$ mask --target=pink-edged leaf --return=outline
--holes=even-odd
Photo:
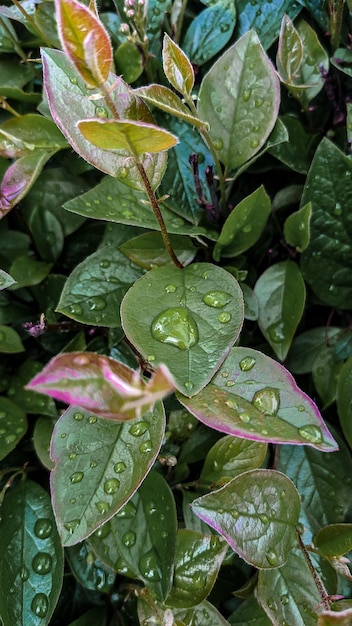
[[[326,452],[337,450],[338,446],[325,424],[315,403],[297,386],[293,377],[283,366],[269,357],[253,349],[236,347],[230,353],[211,382],[192,398],[177,394],[181,403],[202,422],[212,428],[221,432],[257,441],[309,445]]]
[[[59,355],[53,358],[35,378],[30,381],[26,388],[43,393],[68,404],[74,404],[105,418],[117,421],[126,421],[139,417],[146,411],[158,400],[164,397],[174,389],[172,377],[165,366],[161,365],[146,384],[137,372],[111,358],[94,353],[86,352],[73,352]]]
[[[90,88],[99,87],[108,78],[112,63],[112,49],[108,33],[93,11],[75,0],[56,0],[56,10],[59,33],[64,50],[72,61],[80,74]]]
[[[339,603],[335,604],[336,610],[334,611],[323,611],[318,617],[318,626],[350,626],[352,622],[352,608],[347,608],[344,610],[339,611],[337,607]]]

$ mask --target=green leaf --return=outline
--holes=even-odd
[[[352,524],[333,524],[320,529],[313,537],[314,546],[324,555],[328,557],[341,556],[352,550]]]
[[[159,59],[161,56],[161,43],[163,32],[167,29],[163,28],[166,14],[171,12],[172,8],[172,0],[148,0],[147,27],[147,32],[149,51]]]
[[[116,577],[114,572],[98,559],[95,556],[90,549],[89,544],[85,541],[81,543],[67,548],[66,547],[65,554],[71,570],[75,577],[83,587],[92,591],[97,591],[101,593],[110,593]]]
[[[236,280],[225,270],[208,263],[192,264],[183,270],[166,266],[154,269],[149,272],[132,286],[123,299],[121,311],[123,328],[129,340],[146,359],[155,366],[162,363],[166,364],[175,380],[175,387],[190,397],[203,388],[224,359],[239,334],[243,319],[243,309],[242,292]],[[142,317],[139,310],[141,301],[144,301],[144,312]]]
[[[178,531],[176,550],[175,569],[173,586],[166,600],[166,604],[171,607],[182,608],[192,607],[205,600],[211,591],[216,579],[221,565],[228,548],[227,544],[220,537],[213,535],[205,535],[189,530],[182,529]]]
[[[254,245],[259,238],[263,231],[271,211],[271,204],[270,199],[262,185],[255,191],[240,202],[230,213],[223,226],[213,251],[213,256],[216,261],[220,260],[222,250],[225,256],[237,256]]]
[[[252,441],[230,435],[227,435],[216,442],[206,456],[201,473],[201,481],[212,483],[224,483],[244,472],[250,470],[260,467],[264,461],[267,450],[267,446],[261,442]]]
[[[329,611],[323,611],[319,616],[318,626],[350,626],[351,621],[352,617],[352,609],[347,608],[343,610]]]
[[[194,86],[194,71],[191,63],[184,51],[166,34],[164,36],[162,53],[163,67],[166,76],[171,85],[180,93],[186,96],[189,96]]]
[[[114,54],[114,58],[116,66],[117,73],[122,75],[123,79],[129,84],[137,80],[142,74],[144,69],[143,56],[135,43],[128,40],[126,40],[119,45]]]
[[[23,345],[20,337],[18,333],[12,328],[4,325],[0,325],[0,353],[14,353],[23,352],[25,349]]]
[[[254,31],[250,31],[224,53],[214,64],[202,82],[199,94],[198,107],[200,117],[210,123],[210,136],[219,158],[224,164],[228,171],[238,168],[251,158],[261,149],[274,127],[280,105],[280,91],[278,78],[272,65],[261,46],[258,37]]]
[[[210,383],[191,399],[177,393],[179,401],[204,424],[218,431],[256,441],[284,443],[291,442],[300,445],[309,445],[324,451],[332,451],[337,449],[337,445],[326,427],[314,402],[298,388],[291,374],[280,364],[264,354],[250,348],[234,347]]]
[[[352,414],[351,395],[352,373],[352,357],[350,357],[343,366],[340,372],[337,384],[337,409],[341,427],[345,437],[351,449],[352,449]]]
[[[123,120],[84,120],[77,123],[79,130],[87,140],[102,150],[125,150],[132,155],[138,160],[141,155],[150,152],[152,153],[167,150],[174,146],[178,141],[176,137],[170,133],[154,125],[139,121]]]
[[[169,608],[166,609],[164,605],[156,602],[154,598],[140,595],[138,599],[138,616],[141,623],[153,623],[164,626],[169,624],[173,626],[228,626],[228,622],[225,619],[213,605],[206,601],[202,602],[195,607],[183,609]]]
[[[192,19],[191,23],[185,34],[182,44],[183,49],[193,64],[201,66],[223,49],[231,38],[233,33],[236,21],[236,8],[235,3],[230,0],[217,0],[217,2],[211,4]]]
[[[105,608],[95,607],[87,612],[76,620],[72,621],[69,626],[107,626],[107,616]]]
[[[330,405],[335,401],[338,381],[340,372],[343,365],[343,361],[337,361],[333,348],[325,345],[315,359],[312,370],[312,376],[315,388],[323,404],[323,409]]]
[[[33,433],[33,442],[36,454],[43,466],[50,470],[53,469],[54,465],[50,458],[50,444],[55,421],[45,416],[40,416],[36,421]]]
[[[269,619],[264,611],[260,606],[254,596],[250,596],[250,597],[246,599],[234,613],[232,613],[228,621],[231,626],[249,626],[254,623],[258,626],[272,626],[272,623]]]
[[[15,279],[6,272],[5,271],[0,269],[0,291],[7,288],[12,285],[16,283]]]
[[[207,123],[194,116],[194,115],[178,96],[170,89],[162,85],[155,84],[151,84],[146,86],[135,89],[135,93],[152,105],[156,106],[165,112],[181,119],[196,127],[201,128],[206,127]]]
[[[108,327],[120,327],[119,309],[121,301],[127,290],[141,275],[141,270],[132,263],[118,250],[112,246],[104,246],[77,265],[66,281],[57,306],[57,310],[71,318],[86,324],[101,325]]]
[[[309,245],[301,256],[301,267],[304,278],[318,298],[324,303],[330,306],[342,309],[348,308],[352,297],[352,280],[351,276],[352,260],[352,223],[350,219],[350,208],[352,200],[352,160],[328,140],[324,138],[317,149],[308,174],[302,198],[302,206],[311,201],[313,207],[310,225],[310,232],[311,236]]]
[[[105,522],[115,515],[130,498],[149,471],[158,453],[163,438],[165,418],[162,405],[158,402],[152,412],[145,413],[142,420],[137,420],[132,424],[114,422],[97,417],[74,407],[69,408],[61,417],[55,427],[52,444],[52,458],[55,464],[51,479],[53,506],[59,531],[63,545],[73,545],[84,539]],[[149,421],[148,428],[142,425]],[[145,431],[136,435],[140,431]]]
[[[269,152],[287,166],[291,169],[300,173],[306,174],[310,166],[316,145],[318,137],[307,132],[300,120],[290,115],[283,115],[278,118],[285,126],[287,134],[287,138],[285,142],[281,142],[277,145],[269,147]],[[300,193],[299,200],[302,195]]]
[[[157,266],[168,265],[172,262],[169,255],[164,246],[161,234],[157,232],[150,232],[138,236],[123,243],[118,249],[135,264],[144,269],[149,270]],[[170,235],[169,238],[173,249],[180,262],[185,266],[190,264],[194,258],[197,251],[190,238],[174,235]]]
[[[16,282],[12,289],[18,289],[22,287],[37,285],[43,281],[49,273],[52,267],[52,263],[48,263],[36,260],[27,256],[21,256],[23,255],[17,257],[10,267],[10,272]]]
[[[325,346],[335,346],[338,335],[341,333],[341,328],[330,326],[327,328],[324,326],[311,329],[300,334],[294,339],[290,349],[286,363],[288,369],[295,374],[302,374],[311,372],[315,361],[319,354]]]
[[[124,567],[128,570],[134,572],[134,576],[142,580],[147,588],[153,591],[159,600],[165,600],[171,588],[173,576],[176,539],[176,513],[174,497],[164,478],[159,473],[151,471],[127,505],[123,508],[106,524],[90,537],[90,543],[92,547],[102,560],[119,571]]]
[[[1,404],[0,419],[0,459],[4,458],[15,448],[26,432],[28,427],[26,415],[22,408],[10,399],[1,396],[0,399]]]
[[[348,76],[352,76],[352,66],[351,68],[352,61],[352,57],[351,50],[347,48],[338,48],[335,52],[331,60],[332,65],[342,72]]]
[[[321,597],[306,560],[300,550],[292,551],[288,555],[287,563],[282,568],[259,572],[257,594],[258,601],[263,608],[273,624],[291,624],[297,626],[316,626],[317,622],[316,612],[321,602]]]
[[[260,329],[277,356],[281,361],[285,360],[304,309],[306,293],[304,281],[297,265],[291,261],[283,261],[271,266],[261,274],[255,286],[254,291],[259,303],[259,315],[258,322]]]
[[[2,508],[2,518],[0,524],[0,549],[2,557],[0,563],[0,614],[4,626],[46,626],[49,622],[60,593],[63,574],[63,552],[57,532],[50,502],[50,497],[42,487],[32,481],[23,479],[7,492]]]
[[[284,227],[284,235],[287,243],[295,248],[300,253],[308,247],[310,238],[310,221],[312,210],[311,202],[309,202],[299,210],[293,213],[285,220]]]
[[[238,19],[235,34],[237,38],[244,34],[252,28],[257,32],[264,49],[268,49],[275,40],[279,34],[281,21],[285,13],[294,19],[301,9],[298,3],[287,0],[274,0],[274,2],[266,2],[259,5],[251,0],[237,0],[236,2]]]
[[[32,378],[42,370],[43,365],[40,361],[27,360],[29,361],[24,361],[18,369],[15,375],[11,377],[10,386],[7,392],[8,396],[13,398],[27,413],[36,414],[41,414],[53,417],[57,417],[57,410],[54,401],[50,398],[44,395],[32,392],[26,389],[25,386]]]
[[[299,496],[293,484],[285,475],[273,470],[258,469],[243,473],[218,490],[194,500],[192,506],[195,513],[224,537],[233,549],[247,562],[260,569],[277,568],[285,564],[296,539],[296,531],[295,526],[298,521],[300,510],[300,501]]]
[[[240,283],[241,288],[243,293],[244,301],[244,317],[248,320],[255,321],[258,319],[259,309],[258,301],[256,296],[254,292],[248,285],[244,283]]]
[[[276,60],[278,71],[283,81],[291,84],[295,82],[298,73],[300,69],[303,57],[303,43],[289,16],[285,14],[282,20],[280,33],[278,50]]]
[[[56,150],[68,147],[67,143],[63,136],[54,123],[41,115],[33,114],[28,114],[23,116],[13,117],[6,120],[0,127],[0,151],[10,158],[14,158],[22,156],[31,152],[36,149]]]

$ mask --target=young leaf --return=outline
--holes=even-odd
[[[146,384],[138,373],[127,366],[111,358],[89,352],[71,352],[56,355],[44,368],[26,387],[46,394],[68,404],[77,405],[100,416],[116,421],[124,421],[134,419],[148,410],[157,400],[162,398],[173,390],[173,382],[167,369],[163,364],[158,368]]]
[[[324,555],[328,557],[341,556],[352,550],[352,524],[333,524],[320,529],[314,536],[313,539],[314,546]]]
[[[59,531],[63,545],[74,545],[87,537],[119,511],[132,496],[151,468],[159,451],[164,433],[165,417],[162,403],[157,403],[153,410],[131,424],[115,422],[103,419],[74,407],[70,407],[61,417],[55,427],[52,442],[51,454],[55,467],[51,474],[51,484],[53,507]]]
[[[166,112],[185,121],[193,126],[200,128],[207,127],[207,123],[194,116],[190,110],[172,90],[162,85],[155,84],[151,84],[134,90],[137,95],[145,100],[152,105],[157,107]]]
[[[225,270],[208,263],[191,265],[183,270],[166,266],[151,270],[131,287],[124,298],[121,309],[122,325],[129,340],[137,349],[153,366],[162,363],[166,364],[175,380],[175,387],[190,397],[196,394],[209,380],[224,359],[239,333],[243,319],[243,303],[241,290],[236,280]],[[143,301],[143,316],[140,315],[140,305]]]
[[[107,32],[97,16],[86,6],[75,0],[55,0],[56,11],[59,34],[64,50],[75,66],[89,88],[100,87],[108,78],[112,63],[112,50],[110,40]]]
[[[84,137],[94,145],[103,150],[124,150],[135,157],[138,161],[141,155],[148,152],[153,153],[159,152],[170,149],[178,142],[177,138],[169,132],[154,125],[139,121],[125,120],[82,120],[77,123],[78,128]]]
[[[186,97],[190,95],[194,85],[194,73],[192,65],[183,50],[166,34],[164,35],[162,55],[164,72],[168,80],[175,89]]]
[[[191,413],[208,426],[225,433],[256,441],[284,443],[292,443],[312,446],[326,452],[336,450],[337,445],[326,427],[314,402],[298,388],[291,374],[280,364],[264,354],[250,348],[234,347],[210,383],[195,396],[191,398],[177,394],[180,401]]]
[[[286,220],[284,224],[284,235],[287,243],[295,248],[300,253],[308,247],[310,238],[310,222],[312,211],[312,206],[311,202],[309,202],[298,211],[290,215]]]
[[[285,475],[273,470],[262,470],[258,469],[243,473],[218,490],[194,500],[192,504],[193,511],[208,524],[223,536],[232,548],[247,562],[260,569],[278,568],[284,565],[292,548],[296,541],[296,526],[298,522],[300,511],[300,501],[299,496],[293,484]]]
[[[297,75],[300,69],[303,56],[303,46],[302,41],[289,16],[285,14],[282,20],[277,56],[276,61],[278,71],[283,81],[290,84],[297,80]]]
[[[272,65],[261,46],[258,37],[254,31],[249,31],[216,61],[202,82],[199,94],[198,107],[199,117],[210,123],[210,136],[220,159],[228,171],[238,168],[251,158],[261,149],[274,127],[278,113],[280,101],[280,88],[278,78]]]
[[[246,471],[260,467],[264,461],[267,450],[267,446],[261,442],[252,441],[230,435],[227,435],[215,443],[206,456],[202,470],[200,479],[202,482],[217,483],[221,485],[242,473]]]

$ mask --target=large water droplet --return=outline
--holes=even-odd
[[[79,526],[80,522],[79,518],[65,522],[64,525],[65,529],[72,535],[77,527]]]
[[[265,514],[259,514],[258,516],[260,520],[263,524],[267,524],[269,521],[269,519],[267,515]]]
[[[256,392],[253,397],[252,404],[262,413],[266,415],[272,416],[276,415],[279,409],[280,403],[280,397],[279,390],[275,388],[266,387]]]
[[[97,417],[95,415],[91,415],[90,417],[89,415],[88,422],[90,424],[95,424],[97,421]]]
[[[78,304],[72,304],[69,306],[69,310],[72,315],[80,315],[84,312],[83,311],[82,307]]]
[[[74,416],[73,416],[76,421],[82,421],[84,417],[83,413],[79,412],[74,413]]]
[[[176,286],[172,284],[168,284],[165,288],[165,292],[168,293],[175,293],[177,289],[177,287]]]
[[[280,343],[284,341],[285,339],[285,333],[284,324],[281,322],[276,322],[278,323],[274,323],[267,328],[267,332],[269,337],[272,342],[276,343]]]
[[[130,427],[129,432],[132,436],[138,437],[142,436],[145,432],[147,432],[150,426],[150,424],[148,421],[144,420],[145,421],[141,421],[134,424]]]
[[[52,567],[52,558],[50,554],[42,552],[39,552],[33,559],[32,564],[33,570],[40,575],[44,575],[49,573]]]
[[[100,501],[95,503],[96,507],[101,514],[103,515],[107,513],[109,513],[108,512],[110,508],[109,503],[105,501]]]
[[[250,99],[251,95],[251,89],[247,89],[243,91],[242,96],[242,100],[246,102]]]
[[[149,581],[153,582],[157,582],[161,580],[161,572],[158,563],[157,557],[154,549],[151,549],[140,558],[139,567],[141,575]]]
[[[275,550],[271,549],[273,550],[268,550],[266,554],[266,558],[270,565],[274,566],[278,564],[278,556]]]
[[[140,444],[139,449],[140,452],[143,453],[148,453],[152,451],[153,447],[152,442],[151,440],[147,440]]]
[[[256,108],[260,108],[263,104],[264,103],[264,99],[262,98],[257,98],[255,101],[255,106]]]
[[[47,596],[43,593],[39,593],[34,596],[34,597],[31,604],[31,609],[34,614],[38,617],[40,618],[44,618],[47,614],[49,607],[49,602]]]
[[[41,539],[47,539],[50,535],[52,532],[53,528],[53,524],[51,520],[47,518],[41,518],[36,521],[34,528],[34,532],[37,537]]]
[[[299,434],[306,440],[312,443],[320,443],[322,440],[322,433],[320,429],[316,426],[314,425],[307,425],[298,429]]]
[[[186,309],[179,307],[167,309],[157,316],[152,323],[151,331],[153,338],[163,343],[172,345],[181,350],[187,350],[198,343],[198,328],[196,323],[192,316]]]
[[[80,471],[76,471],[78,472],[74,472],[70,477],[70,480],[73,484],[81,482],[84,477],[84,473]]]
[[[118,490],[120,486],[120,482],[118,479],[114,478],[110,478],[105,481],[104,486],[104,490],[108,495],[112,495],[116,493]]]
[[[114,464],[114,469],[115,473],[121,473],[125,471],[127,467],[125,463],[122,461],[121,461]]]
[[[97,534],[95,535],[101,539],[105,539],[111,532],[111,529],[110,522],[108,521],[99,528],[98,529],[95,534]]]
[[[246,357],[244,357],[239,363],[239,364],[241,371],[250,371],[254,366],[256,362],[256,360],[254,357],[248,356]]]
[[[219,139],[214,139],[213,144],[215,150],[221,150],[223,146],[223,142],[222,139],[218,138]]]
[[[207,293],[203,298],[203,302],[207,305],[214,308],[222,308],[231,301],[232,297],[229,293],[222,291],[214,290]]]
[[[106,300],[99,296],[93,296],[87,300],[87,302],[88,306],[91,311],[100,311],[106,308],[107,304]]]
[[[126,547],[132,547],[136,542],[136,534],[132,531],[128,531],[123,535],[122,540],[122,541]]]
[[[259,140],[257,139],[252,139],[250,143],[250,147],[253,149],[257,148],[259,145]]]
[[[229,322],[231,318],[231,314],[229,312],[225,311],[223,312],[221,312],[218,316],[218,321],[223,324],[225,324]]]

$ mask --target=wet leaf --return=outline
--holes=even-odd
[[[333,403],[336,398],[337,386],[340,372],[343,365],[343,361],[337,361],[335,356],[334,349],[325,345],[315,359],[312,370],[312,376],[315,388],[323,404],[323,408],[325,408]]]
[[[328,328],[322,326],[311,329],[300,334],[293,340],[286,363],[288,369],[295,374],[302,374],[311,372],[313,368],[314,363],[324,347],[329,346],[334,347],[338,336],[341,332],[341,328],[332,326]]]
[[[251,158],[261,149],[274,127],[280,103],[280,94],[278,78],[254,31],[250,31],[224,53],[214,64],[202,82],[199,94],[198,109],[200,117],[210,123],[210,135],[219,158],[224,164],[228,171],[238,168]]]
[[[36,149],[54,150],[67,147],[67,142],[54,123],[41,115],[31,114],[15,117],[6,120],[0,127],[0,153],[9,158],[15,158],[20,157],[32,152]]]
[[[299,496],[293,484],[285,475],[273,470],[261,470],[257,469],[246,472],[238,476],[218,490],[194,500],[192,506],[194,512],[224,537],[231,547],[247,562],[260,569],[278,568],[285,564],[292,548],[296,541],[296,531],[295,526],[298,521],[300,510],[300,501]]]
[[[164,413],[162,405],[158,402],[152,412],[146,413],[142,419],[129,423],[119,423],[97,417],[72,406],[64,413],[56,424],[53,437],[51,455],[55,465],[51,475],[51,483],[53,506],[59,531],[63,545],[73,545],[89,536],[99,527],[114,516],[132,496],[151,468],[158,453],[164,432]]]
[[[284,15],[288,14],[293,20],[302,8],[299,4],[290,0],[276,0],[273,2],[267,2],[259,4],[255,3],[251,0],[237,0],[237,16],[238,14],[235,36],[239,37],[244,34],[252,28],[257,32],[264,49],[268,49],[275,40],[279,34],[281,21]]]
[[[180,93],[189,96],[194,86],[194,71],[191,63],[184,51],[166,34],[164,35],[162,56],[163,62],[163,68],[166,76],[171,85]]]
[[[28,256],[20,255],[15,259],[10,268],[10,272],[17,283],[12,288],[17,290],[22,287],[37,285],[43,281],[49,273],[52,267],[52,263],[47,263],[42,261],[38,261]]]
[[[282,20],[279,41],[279,45],[276,60],[277,64],[277,68],[282,80],[291,84],[295,82],[302,63],[303,55],[303,43],[289,16],[285,14]]]
[[[337,450],[337,445],[324,423],[316,405],[304,392],[299,389],[290,373],[280,364],[264,354],[250,348],[234,347],[210,383],[191,399],[177,393],[179,401],[202,422],[215,430],[256,441],[284,443],[292,442],[298,445],[309,445],[324,451]]]
[[[46,626],[49,622],[61,591],[63,572],[63,552],[57,532],[50,502],[50,497],[44,489],[33,481],[23,479],[7,492],[2,508],[2,518],[0,524],[0,548],[2,556],[0,563],[0,614],[4,626]]]
[[[332,611],[324,611],[319,615],[318,622],[318,626],[350,626],[352,617],[352,609],[346,609],[338,612]]]
[[[232,36],[236,21],[236,8],[235,3],[230,0],[219,0],[209,4],[206,8],[193,18],[182,42],[182,47],[192,63],[201,66],[223,49]]]
[[[50,458],[50,444],[55,421],[45,416],[40,416],[36,421],[33,434],[33,444],[37,455],[41,463],[49,470],[53,469],[54,465]]]
[[[15,448],[26,432],[28,427],[26,415],[22,408],[10,399],[0,396],[0,403],[1,408],[0,413],[0,459],[4,458]]]
[[[352,413],[351,392],[352,370],[352,357],[350,357],[343,366],[340,373],[337,385],[337,406],[338,414],[342,430],[347,441],[352,450],[352,418],[351,420]]]
[[[0,325],[0,353],[14,353],[23,352],[25,349],[18,333],[13,328],[4,325]]]
[[[300,173],[306,174],[310,165],[318,139],[318,135],[312,135],[308,133],[300,120],[290,115],[284,115],[277,118],[284,124],[287,133],[287,137],[286,141],[281,142],[269,148],[270,153],[290,168]],[[298,201],[301,199],[301,192],[300,190]]]
[[[65,556],[73,574],[82,586],[89,590],[107,594],[111,592],[116,576],[114,572],[98,559],[90,549],[88,543],[85,541],[65,549]]]
[[[292,214],[285,220],[284,227],[284,235],[287,243],[295,248],[300,253],[308,247],[310,238],[310,221],[312,210],[311,202],[309,202],[298,211]]]
[[[144,269],[149,270],[157,266],[168,265],[172,262],[169,255],[164,246],[161,234],[157,232],[152,232],[140,235],[123,243],[118,249],[135,264]],[[191,240],[191,239],[182,236],[170,235],[169,238],[173,249],[180,262],[185,266],[190,264],[196,255],[196,249]]]
[[[201,128],[208,125],[207,123],[195,116],[177,95],[170,89],[162,85],[155,84],[152,84],[136,89],[135,93],[152,105],[156,106],[165,112],[181,119],[193,126]]]
[[[263,443],[248,440],[230,435],[227,435],[218,440],[210,450],[205,459],[201,474],[201,481],[205,482],[222,484],[244,472],[261,466],[265,458],[267,450],[267,446]]]
[[[208,381],[224,359],[240,330],[243,319],[243,309],[242,292],[237,282],[228,272],[211,264],[203,263],[192,265],[182,270],[166,266],[151,270],[131,287],[123,301],[121,311],[123,328],[129,340],[154,367],[160,363],[166,364],[174,378],[176,388],[189,396],[196,394]],[[140,301],[144,301],[144,315],[139,316]]]
[[[352,550],[352,524],[333,524],[320,529],[313,537],[314,546],[323,554],[328,557],[339,556],[343,555]]]
[[[258,626],[272,626],[272,623],[269,619],[264,611],[260,606],[254,596],[250,596],[250,597],[246,599],[234,613],[232,613],[228,621],[231,626],[250,626],[250,624],[254,623]]]
[[[259,313],[258,322],[260,329],[277,356],[281,361],[285,360],[294,336],[297,327],[301,319],[304,309],[306,293],[304,281],[297,265],[291,261],[283,261],[271,266],[262,273],[255,286],[254,291],[259,303]]]

